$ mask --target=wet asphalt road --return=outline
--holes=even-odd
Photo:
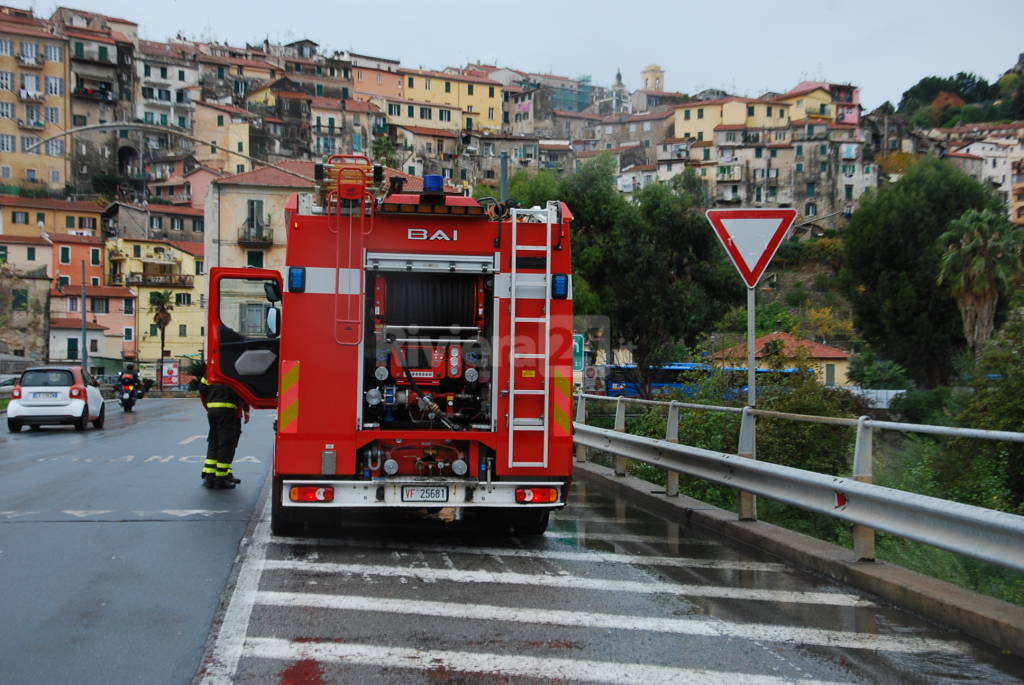
[[[108,401],[106,427],[78,433],[69,426],[0,434],[0,596],[4,597],[0,632],[0,682],[10,685],[26,683],[115,683],[186,684],[197,669],[205,639],[231,571],[232,564],[270,466],[271,414],[259,411],[243,433],[236,472],[245,481],[235,491],[210,491],[200,487],[200,474],[205,453],[205,416],[198,400],[143,399],[130,416]]]
[[[271,414],[259,412],[244,433],[235,472],[246,481],[234,492],[209,492],[198,486],[206,423],[197,401],[148,399],[133,417],[111,410],[105,431],[60,429],[0,436],[0,578],[6,613],[0,624],[0,683],[189,683],[321,683],[768,683],[795,682],[890,683],[1024,683],[1024,662],[876,602],[874,598],[789,567],[770,556],[664,521],[582,482],[574,484],[573,503],[557,516],[543,538],[486,537],[473,524],[409,515],[349,514],[342,532],[322,539],[270,538],[266,498],[257,497],[269,471]]]

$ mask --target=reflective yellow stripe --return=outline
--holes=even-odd
[[[209,385],[209,382],[205,376],[201,379],[201,383],[204,385]]]
[[[299,413],[299,392],[300,362],[296,360],[282,360],[281,366],[282,376],[281,388],[279,396],[279,413],[278,430],[282,433],[296,433],[298,428],[297,420]]]
[[[207,404],[207,408],[228,408],[237,409],[237,405],[233,403],[223,402],[211,402]]]

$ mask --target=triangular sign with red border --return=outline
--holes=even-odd
[[[798,212],[794,209],[776,208],[756,209],[710,209],[706,211],[706,216],[747,286],[752,289],[756,286],[796,217]]]

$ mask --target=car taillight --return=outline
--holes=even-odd
[[[12,399],[20,399],[22,396],[22,391],[19,386],[15,386],[12,391]]]
[[[334,487],[310,486],[295,486],[290,489],[289,496],[291,501],[296,502],[332,502],[334,495]]]
[[[518,503],[554,503],[558,501],[558,488],[538,487],[536,488],[517,488],[515,492],[515,501]]]
[[[70,396],[73,398],[84,396],[85,391],[83,386],[72,386],[70,390]]]

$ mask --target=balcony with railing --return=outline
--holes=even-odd
[[[743,180],[744,173],[742,165],[731,165],[727,166],[721,166],[717,167],[715,178],[716,182],[721,183],[739,182]]]
[[[113,102],[118,99],[113,90],[93,87],[77,87],[72,91],[72,95],[79,98],[104,102]]]
[[[42,131],[45,127],[45,122],[41,120],[32,120],[18,119],[17,122],[18,127],[27,130]]]
[[[269,223],[261,221],[252,221],[246,220],[240,227],[238,233],[238,245],[244,247],[264,248],[272,246],[274,241],[273,230]]]
[[[142,272],[132,272],[130,273],[112,273],[109,280],[111,285],[172,287],[177,288],[194,288],[194,275]]]
[[[24,68],[41,68],[45,66],[45,61],[42,55],[38,54],[33,56],[29,56],[21,54],[18,54],[17,59],[18,65]]]
[[[30,91],[23,88],[18,91],[19,100],[26,102],[34,102],[41,103],[45,101],[45,93],[38,91]]]

